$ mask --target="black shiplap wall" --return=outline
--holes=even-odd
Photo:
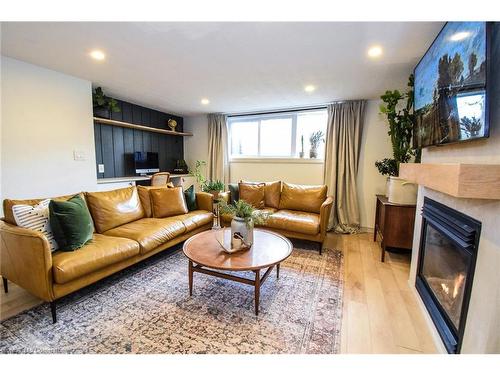
[[[175,166],[175,160],[184,158],[183,137],[156,133],[102,124],[94,122],[94,129],[96,152],[96,172],[98,178],[105,178],[134,176],[133,153],[136,151],[157,152],[159,157],[160,171],[171,171]],[[121,112],[112,113],[111,119],[155,128],[168,129],[167,124],[168,119],[175,119],[178,123],[176,130],[183,131],[183,118],[144,107],[124,101],[118,101],[121,108]],[[97,164],[104,164],[104,173],[98,173]]]

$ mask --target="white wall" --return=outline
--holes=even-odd
[[[1,87],[1,122],[2,133],[1,142],[1,198],[24,198],[49,197],[83,191],[115,189],[124,185],[98,185],[96,181],[94,135],[93,130],[91,90],[91,82],[80,79],[17,60],[1,56]],[[83,151],[86,161],[74,161],[73,150]]]
[[[375,202],[375,194],[384,194],[386,178],[380,175],[374,165],[375,161],[382,158],[391,156],[392,152],[385,122],[378,109],[379,101],[373,100],[367,102],[365,123],[363,132],[358,175],[358,195],[361,215],[360,219],[362,228],[374,228]],[[323,164],[316,161],[303,160],[295,162],[245,161],[231,162],[230,167],[231,181],[236,182],[242,179],[256,181],[267,181],[280,180],[292,183],[303,184],[323,184]],[[194,165],[195,160],[208,160],[208,125],[207,116],[203,116],[186,117],[184,123],[185,130],[193,132],[194,136],[185,138],[185,157],[189,166]]]
[[[389,136],[387,135],[388,127],[385,117],[379,113],[380,100],[371,100],[367,102],[365,112],[365,122],[363,130],[360,152],[360,156],[358,168],[358,198],[360,213],[360,221],[361,227],[366,228],[373,229],[375,221],[375,211],[376,205],[375,194],[385,194],[386,177],[379,174],[378,170],[375,166],[375,161],[385,158],[392,157],[392,150]]]

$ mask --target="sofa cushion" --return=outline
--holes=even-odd
[[[147,253],[148,252],[186,232],[186,228],[181,220],[170,218],[144,218],[118,227],[105,232],[106,235],[110,236],[128,238],[139,242],[141,254]]]
[[[228,186],[229,191],[230,195],[229,204],[233,204],[235,201],[239,200],[239,188],[238,183],[229,183]]]
[[[51,198],[27,199],[20,200],[12,199],[4,199],[3,203],[4,221],[12,225],[17,225],[13,214],[12,207],[15,205],[25,205],[34,206],[47,199],[55,200],[60,201],[66,201],[76,195],[75,194],[68,195]],[[77,193],[80,194],[83,198],[83,193]]]
[[[257,184],[253,183],[249,183],[239,182],[239,199],[244,201],[258,209],[263,208],[265,205],[264,197],[265,199],[265,183],[259,183]]]
[[[73,251],[82,247],[93,238],[93,234],[94,230],[90,213],[84,199],[80,195],[76,195],[67,201],[61,201],[51,200],[49,206],[49,213],[50,225],[52,229],[60,250],[65,251]]]
[[[145,214],[138,195],[136,186],[109,191],[99,192],[92,192],[86,193],[87,203],[93,219],[95,227],[98,233],[103,233],[108,230],[133,221],[143,218]]]
[[[302,211],[313,213],[319,213],[322,203],[326,200],[327,189],[327,185],[319,185],[315,186],[309,185],[299,185],[283,183],[280,200],[279,209],[284,209]]]
[[[176,188],[162,189],[151,189],[150,192],[153,218],[163,218],[188,213],[188,210],[183,192],[181,187],[174,187]]]
[[[173,183],[170,182],[165,185],[159,186],[143,186],[141,185],[137,186],[137,189],[141,203],[145,212],[145,217],[152,217],[152,208],[151,203],[150,190],[155,189],[173,188],[174,187]]]
[[[260,184],[265,183],[264,192],[264,204],[266,207],[270,207],[278,209],[279,207],[281,191],[281,181],[269,182],[257,182],[241,181],[242,183],[255,184]]]
[[[63,284],[108,266],[139,254],[139,244],[135,241],[129,239],[112,237],[99,234],[94,234],[92,240],[78,250],[71,252],[56,251],[52,257],[54,281],[59,284]]]
[[[213,213],[203,210],[194,210],[186,214],[178,215],[170,218],[182,221],[187,231],[191,231],[207,224],[213,223],[213,217],[214,217]]]
[[[288,210],[279,210],[272,214],[267,221],[265,225],[266,227],[311,235],[319,234],[320,228],[319,214]]]

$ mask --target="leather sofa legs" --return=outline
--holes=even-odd
[[[56,310],[56,303],[57,302],[54,301],[50,302],[51,313],[53,322],[54,325],[57,321]]]
[[[4,277],[2,277],[4,290],[5,293],[8,293],[8,280]]]

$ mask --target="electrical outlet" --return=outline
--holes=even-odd
[[[73,154],[74,156],[74,160],[77,161],[84,161],[86,160],[86,156],[85,151],[79,150],[74,150]]]
[[[104,173],[104,164],[98,164],[98,173]]]

